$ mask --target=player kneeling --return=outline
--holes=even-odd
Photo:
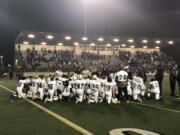
[[[132,97],[132,80],[128,79],[128,83],[127,90],[129,97]]]
[[[42,101],[43,100],[45,88],[46,80],[45,82],[44,76],[40,75],[38,80],[37,81],[38,89],[39,97]]]
[[[65,100],[70,101],[72,97],[71,92],[72,94],[72,88],[69,84],[69,80],[65,81],[63,85],[64,85],[62,92],[62,100]]]
[[[23,91],[26,86],[26,82],[25,77],[22,77],[19,81],[19,82],[16,89],[17,94],[18,98],[25,98],[25,93],[23,93]],[[15,94],[14,96],[16,96]]]
[[[99,89],[100,91],[101,83],[97,80],[97,76],[95,75],[93,75],[93,80],[90,80],[90,85],[91,93],[88,98],[88,104],[93,103],[98,103]]]
[[[46,104],[47,101],[52,102],[53,102],[54,98],[54,94],[56,89],[56,81],[54,81],[54,78],[51,78],[49,82],[47,83],[48,89],[48,96],[50,97],[46,97],[45,102]]]
[[[113,95],[114,91],[115,93],[116,84],[114,81],[113,83],[111,77],[109,77],[108,76],[107,81],[105,85],[105,98],[107,103],[110,104],[111,104],[112,99]]]
[[[147,95],[149,99],[154,93],[155,97],[155,100],[160,100],[160,90],[158,81],[154,80],[156,79],[151,79],[150,83],[149,84],[149,89]]]
[[[142,102],[142,96],[143,98],[145,94],[145,90],[146,88],[144,84],[143,79],[137,76],[134,76],[132,82],[132,87],[133,93],[132,91],[133,96],[133,100],[137,101]]]
[[[84,79],[83,81],[82,75],[78,75],[78,80],[75,81],[76,85],[77,85],[76,94],[76,103],[81,103],[83,101],[84,93],[85,85],[86,83]]]
[[[38,81],[37,77],[30,77],[29,88],[32,94],[32,99],[34,99],[32,100],[37,99],[38,87],[37,81]]]

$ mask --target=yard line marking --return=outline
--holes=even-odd
[[[60,121],[74,129],[79,132],[83,134],[84,135],[92,135],[94,134],[90,132],[74,123],[61,116],[50,110],[44,107],[39,104],[38,104],[33,101],[28,99],[23,99],[26,101],[38,108],[46,113]],[[0,87],[12,93],[16,93],[14,91],[0,84]]]
[[[178,110],[171,109],[157,106],[145,104],[143,103],[133,102],[129,102],[131,103],[139,105],[148,107],[153,108],[164,110],[173,112],[180,113],[180,111]]]

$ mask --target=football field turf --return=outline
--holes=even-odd
[[[85,103],[80,104],[76,104],[71,102],[67,102],[57,101],[58,102],[44,104],[43,102],[39,101],[34,101],[37,103],[58,115],[68,120],[92,133],[96,135],[109,135],[109,131],[120,128],[135,128],[142,129],[155,132],[164,135],[180,135],[180,129],[179,127],[180,123],[180,100],[173,98],[169,97],[169,84],[167,78],[166,78],[163,85],[164,89],[164,97],[162,101],[146,100],[141,104],[132,102],[132,101],[128,104],[125,103],[108,105],[104,103],[100,104],[94,104],[88,105]],[[83,134],[74,129],[67,124],[44,111],[38,108],[32,104],[27,101],[21,99],[17,99],[11,98],[11,93],[4,88],[0,87],[0,135],[15,135],[13,134],[22,135],[79,135]],[[0,84],[12,90],[15,90],[17,80],[0,80]],[[137,133],[129,132],[124,135],[138,135]],[[177,92],[178,95],[178,89]]]

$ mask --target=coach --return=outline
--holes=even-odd
[[[157,69],[157,71],[155,75],[155,79],[158,81],[160,89],[160,94],[162,97],[162,84],[164,76],[164,72],[161,65],[159,65]]]
[[[175,96],[176,80],[176,72],[177,74],[176,70],[176,66],[174,66],[170,69],[169,74],[169,79],[171,92],[171,96]]]
[[[178,66],[177,76],[177,80],[179,89],[179,94],[180,92],[180,66]]]

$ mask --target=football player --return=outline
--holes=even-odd
[[[129,97],[132,97],[132,80],[128,79],[128,84],[127,89]]]
[[[76,92],[76,103],[81,103],[83,100],[84,95],[85,83],[86,85],[85,79],[84,81],[81,74],[78,75],[78,80],[75,81],[75,82],[77,86],[76,89],[77,87]]]
[[[108,76],[107,81],[105,84],[105,88],[104,86],[105,90],[105,94],[106,102],[109,104],[111,104],[112,99],[113,95],[114,91],[115,93],[116,83],[112,81],[111,77],[109,77]]]
[[[72,97],[71,92],[72,92],[72,88],[70,84],[69,86],[69,80],[65,81],[64,80],[63,85],[62,96],[62,100],[65,100],[70,101]]]
[[[45,102],[46,104],[47,101],[52,102],[53,102],[54,98],[54,94],[57,87],[56,86],[57,83],[56,82],[53,77],[52,77],[48,83],[47,81],[48,91],[48,96],[50,97],[46,97]]]
[[[18,98],[25,98],[25,93],[23,93],[23,89],[24,89],[26,85],[26,81],[25,77],[24,77],[20,78],[20,79],[17,86],[16,90]]]
[[[105,85],[107,82],[107,80],[105,76],[103,76],[102,79],[97,80],[101,83],[101,86],[99,92],[99,102],[102,103],[105,98]]]
[[[37,81],[38,90],[39,96],[39,97],[42,101],[44,97],[45,86],[46,82],[44,76],[42,75],[40,75]]]
[[[59,99],[62,99],[62,95],[63,87],[63,81],[62,81],[57,78],[56,79],[56,84],[57,88],[56,93],[57,91],[57,97],[58,95]]]
[[[90,80],[90,76],[89,76],[84,80],[86,81],[84,93],[85,93],[84,96],[84,97],[87,101],[92,93],[90,85],[90,82],[93,80]]]
[[[142,97],[144,97],[146,87],[145,87],[143,79],[135,75],[133,76],[132,85],[132,89],[133,99],[136,101],[142,102]]]
[[[120,101],[124,96],[125,98],[127,103],[129,103],[129,98],[127,90],[128,82],[128,73],[124,70],[120,70],[120,71],[116,73],[115,78],[115,82],[116,80],[118,90],[117,97],[120,103]]]
[[[160,100],[160,89],[158,81],[154,80],[156,79],[151,79],[150,83],[149,84],[149,89],[147,95],[149,99],[154,93],[155,97],[155,100]]]
[[[32,98],[33,100],[37,98],[38,87],[37,82],[38,81],[37,77],[33,77],[31,81],[30,80],[31,86],[30,84],[30,89],[32,93]]]
[[[94,74],[92,78],[94,79],[90,81],[90,83],[91,95],[89,95],[88,104],[93,103],[97,103],[98,101],[99,92],[101,85],[102,84],[98,81],[96,80],[98,79],[96,75],[95,76]]]

